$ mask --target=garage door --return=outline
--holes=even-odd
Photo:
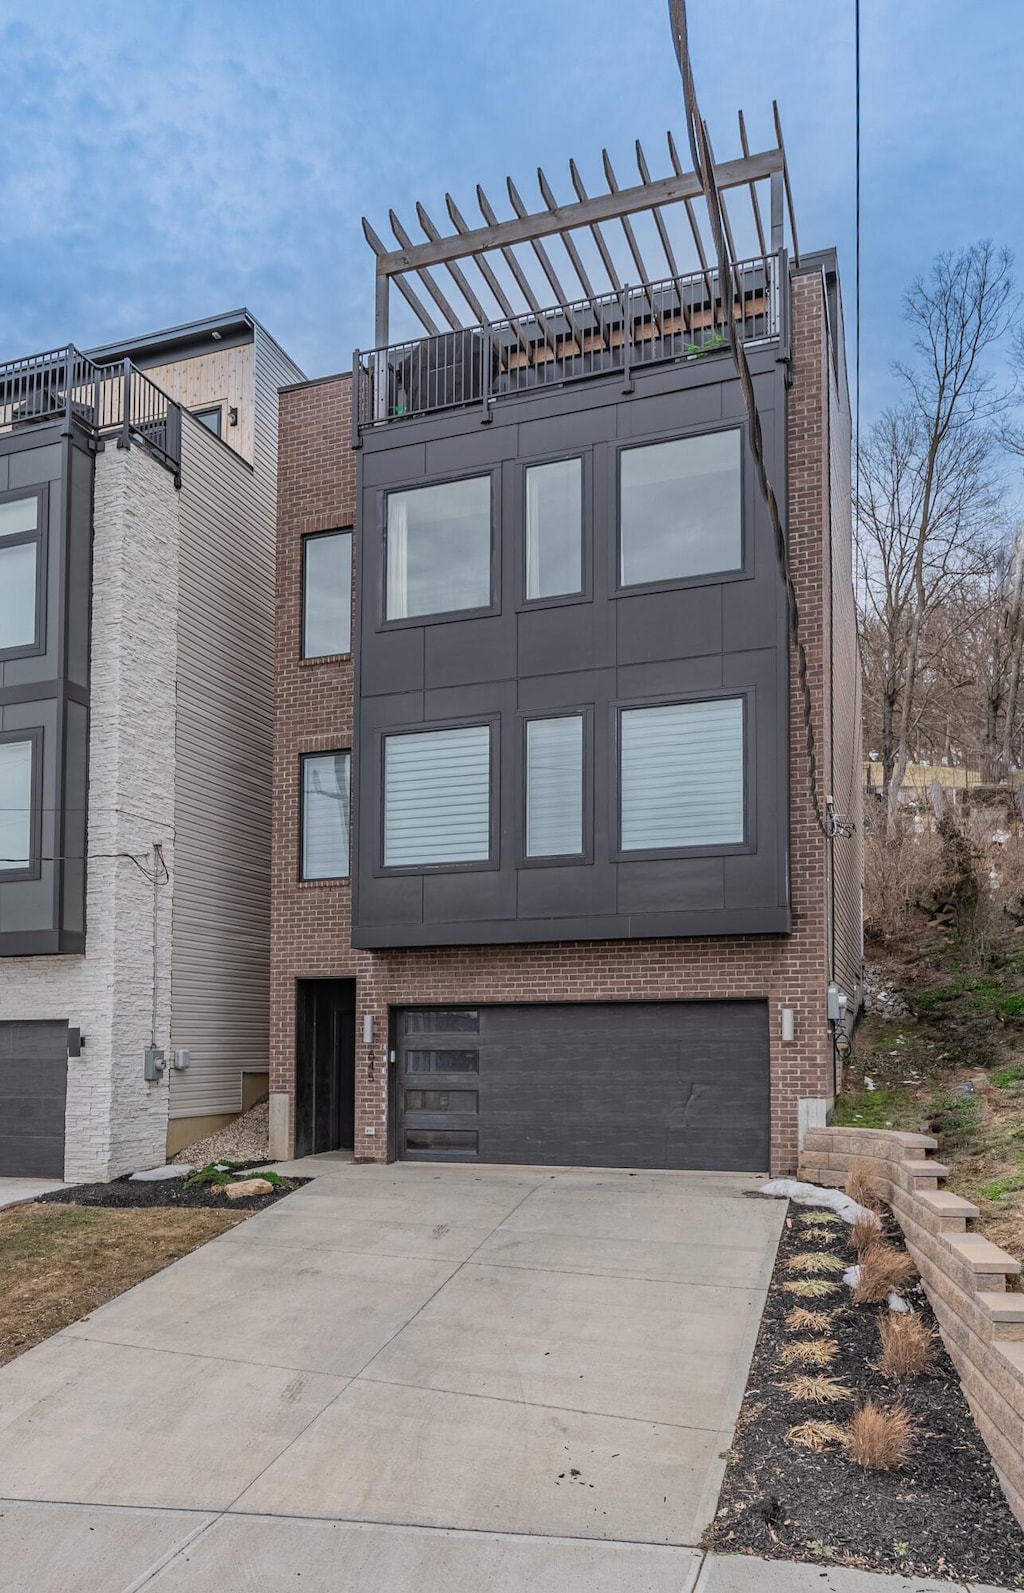
[[[67,1023],[46,1021],[30,1022],[0,1022],[0,1176],[29,1176],[59,1179],[63,1178],[68,1041]]]
[[[687,1003],[563,1004],[403,1010],[397,1014],[397,1092],[398,1156],[408,1159],[538,1164],[759,1171],[769,1166],[769,1051],[766,1002],[691,1002]]]

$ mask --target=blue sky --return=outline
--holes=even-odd
[[[372,260],[358,222],[365,212],[385,236],[389,205],[412,227],[417,197],[440,220],[447,189],[469,213],[478,180],[497,202],[508,172],[531,197],[538,163],[566,198],[570,154],[597,186],[603,144],[625,183],[637,135],[661,171],[665,129],[682,130],[680,93],[663,0],[491,0],[374,0],[223,0],[219,3],[47,0],[46,6],[0,1],[0,359],[72,341],[84,347],[247,304],[311,376],[348,366],[353,346],[372,343]],[[903,287],[938,251],[988,236],[1016,250],[1024,277],[1024,218],[1017,153],[1024,144],[1024,34],[1019,1],[863,0],[863,406],[867,418],[893,394],[889,363],[906,349],[899,308]],[[698,88],[720,158],[737,153],[735,112],[742,105],[755,147],[771,143],[771,99],[780,101],[804,249],[838,245],[852,325],[853,267],[853,0],[732,1],[689,0]]]

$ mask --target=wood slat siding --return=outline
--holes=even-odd
[[[223,440],[251,464],[255,456],[255,420],[253,399],[254,377],[254,344],[242,344],[241,346],[214,350],[200,356],[156,366],[146,371],[147,376],[172,397],[190,410],[210,408],[217,404],[222,405],[222,436]],[[238,426],[229,426],[227,410],[234,405],[238,410]],[[282,384],[295,379],[290,376],[282,379]]]
[[[251,388],[231,401],[252,418],[252,469],[234,458],[197,422],[184,418],[179,589],[176,807],[171,1044],[192,1049],[190,1070],[170,1075],[171,1118],[241,1111],[241,1071],[266,1071],[268,1063],[271,789],[273,733],[273,651],[278,387],[302,379],[302,374],[258,326],[253,347],[208,358],[236,358],[236,370],[249,369]]]
[[[852,1001],[860,996],[863,955],[861,883],[862,879],[861,752],[861,667],[852,572],[851,424],[844,372],[838,376],[831,360],[829,364],[829,466],[830,474],[832,655],[833,683],[831,786],[839,815],[856,826],[853,835],[836,837],[833,850],[834,932],[834,979]]]

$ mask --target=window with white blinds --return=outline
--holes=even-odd
[[[302,844],[301,877],[306,880],[342,879],[349,876],[350,774],[350,753],[339,753],[305,756],[302,761]]]
[[[621,714],[620,747],[621,847],[623,851],[739,844],[744,841],[744,797],[743,700],[738,698],[624,710]]]
[[[531,857],[579,855],[583,850],[583,716],[573,715],[527,721],[526,729],[526,856]]]
[[[488,860],[490,856],[490,791],[491,731],[488,725],[385,736],[384,757],[384,866],[405,867]]]

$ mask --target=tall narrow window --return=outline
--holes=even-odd
[[[0,741],[0,880],[5,874],[20,873],[32,866],[32,834],[33,740],[25,739]]]
[[[386,548],[386,616],[389,620],[490,606],[491,600],[491,477],[483,476],[388,494],[387,503]]]
[[[342,879],[349,876],[350,775],[350,753],[340,752],[305,756],[302,760],[302,816],[301,877],[306,880]]]
[[[490,726],[486,725],[454,729],[391,735],[384,739],[384,865],[394,867],[485,861],[490,857]]]
[[[745,839],[744,808],[743,699],[725,699],[624,710],[621,715],[621,847],[623,851],[740,844]]]
[[[625,449],[620,456],[620,579],[622,586],[679,579],[740,569],[742,562],[741,467],[741,433],[735,429]]]
[[[32,649],[37,641],[38,613],[37,599],[39,574],[38,497],[34,494],[28,497],[0,503],[0,652],[15,649]]]
[[[307,536],[303,540],[303,610],[302,657],[308,659],[348,653],[351,649],[352,570],[352,531],[345,530]]]
[[[583,850],[583,716],[573,715],[527,721],[526,729],[526,856],[535,857],[579,855]]]
[[[582,588],[582,461],[577,458],[529,467],[526,471],[526,596],[528,600],[579,593]]]

